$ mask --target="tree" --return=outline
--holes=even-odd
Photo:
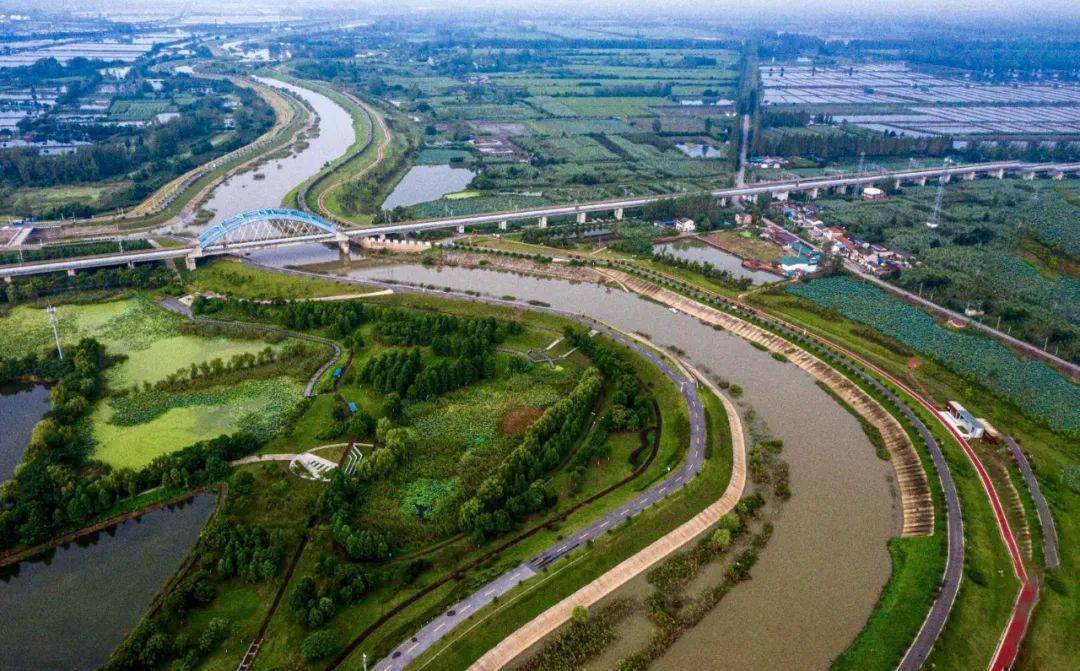
[[[588,623],[590,614],[587,606],[583,605],[578,605],[573,608],[572,615],[574,622],[582,626]]]
[[[306,637],[301,644],[301,654],[309,661],[313,661],[325,658],[337,652],[339,646],[333,633],[326,630],[320,630]]]

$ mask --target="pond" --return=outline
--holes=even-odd
[[[445,195],[465,189],[476,174],[469,169],[452,167],[448,165],[419,165],[412,167],[385,200],[382,207],[386,211],[401,206],[407,206],[437,200]]]
[[[0,648],[3,652],[2,668],[9,671],[87,670],[98,668],[139,622],[149,604],[188,553],[216,505],[216,496],[202,493],[185,504],[153,512],[32,560],[0,570]]]
[[[701,143],[684,142],[675,144],[677,149],[687,156],[693,158],[705,158],[709,159],[720,158],[724,158],[727,154],[726,150]]]
[[[678,241],[657,245],[653,249],[654,253],[668,254],[677,258],[686,260],[712,264],[716,268],[727,271],[737,278],[748,278],[755,284],[762,284],[778,281],[780,277],[772,273],[756,270],[747,269],[742,264],[742,260],[738,257],[701,241]]]
[[[10,383],[0,385],[0,417],[2,421],[0,431],[0,482],[13,477],[16,467],[22,459],[32,435],[33,428],[50,408],[49,389],[43,385]]]

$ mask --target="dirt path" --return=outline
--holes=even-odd
[[[722,401],[728,418],[732,442],[732,476],[727,488],[718,500],[683,524],[550,608],[516,631],[487,652],[470,667],[470,671],[494,671],[502,668],[571,618],[573,609],[578,605],[591,606],[636,576],[647,570],[709,529],[725,514],[732,510],[744,491],[746,479],[746,447],[743,428],[738,409],[711,381],[683,362],[706,387]]]

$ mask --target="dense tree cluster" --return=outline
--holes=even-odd
[[[359,601],[374,585],[374,577],[361,567],[343,564],[333,556],[323,554],[316,561],[316,576],[306,575],[301,578],[291,592],[289,603],[292,611],[299,621],[309,628],[319,628],[328,623],[338,610]],[[321,585],[317,577],[322,579]]]
[[[946,156],[952,152],[953,138],[946,136],[920,137],[899,136],[894,133],[876,133],[858,129],[840,129],[835,128],[822,132],[773,132],[757,133],[751,150],[756,154],[779,156],[790,156],[815,157],[822,160],[851,157],[863,154],[869,157],[902,156]]]
[[[15,303],[24,300],[32,300],[40,297],[71,290],[89,290],[128,287],[150,289],[176,285],[176,275],[159,264],[142,264],[134,267],[106,268],[89,271],[81,271],[72,277],[63,272],[35,276],[25,279],[18,279],[6,285],[5,292],[0,293],[0,302]]]
[[[548,408],[525,432],[521,442],[498,467],[496,471],[484,480],[474,495],[462,504],[459,514],[459,526],[471,534],[477,543],[511,529],[518,520],[554,502],[556,496],[544,486],[544,476],[567,457],[587,423],[593,407],[603,391],[603,376],[598,368],[589,368],[583,375],[581,380],[568,395]]]
[[[207,551],[217,558],[215,569],[218,575],[224,578],[238,577],[247,582],[255,583],[267,581],[278,573],[284,553],[284,549],[280,538],[258,524],[237,524],[225,521],[217,522],[217,518],[204,533],[204,546]]]
[[[616,431],[637,429],[647,425],[652,413],[651,399],[641,388],[632,365],[627,357],[606,339],[591,337],[585,329],[568,327],[563,331],[567,342],[583,351],[611,383],[613,387],[612,406],[604,420],[605,426]]]
[[[482,354],[471,356],[462,356],[453,360],[437,360],[427,364],[423,362],[418,349],[392,350],[368,359],[359,370],[358,377],[360,381],[370,385],[384,394],[395,393],[401,398],[409,400],[427,400],[454,389],[471,384],[483,378],[490,366],[487,358]]]

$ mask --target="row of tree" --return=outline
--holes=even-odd
[[[493,536],[506,532],[527,515],[553,503],[557,497],[544,484],[544,477],[567,457],[587,424],[593,408],[603,392],[603,375],[598,368],[592,367],[585,371],[576,387],[565,397],[551,406],[526,430],[520,443],[488,478],[484,480],[474,495],[463,503],[459,512],[459,527],[470,533],[477,544]]]

